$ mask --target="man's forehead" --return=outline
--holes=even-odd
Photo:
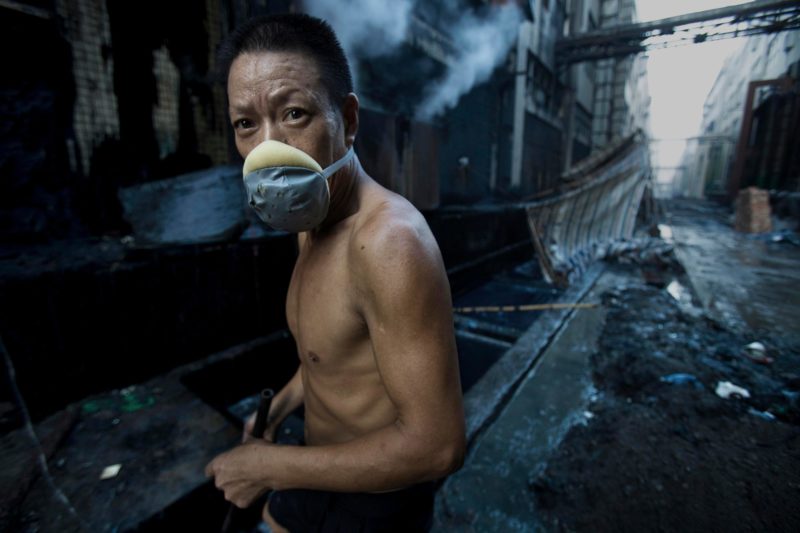
[[[268,82],[277,81],[298,82],[310,88],[320,87],[321,77],[315,60],[302,52],[289,51],[266,51],[262,52],[249,52],[241,54],[235,59],[231,67],[228,79],[228,88],[235,88]]]

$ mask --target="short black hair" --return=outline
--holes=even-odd
[[[322,81],[326,88],[332,103],[341,109],[346,96],[353,91],[353,83],[348,61],[343,49],[331,26],[323,20],[306,14],[288,13],[258,17],[250,20],[233,31],[220,48],[218,56],[219,72],[224,83],[227,81],[232,63],[242,54],[254,52],[277,51],[299,51],[308,53],[316,62],[320,70]]]

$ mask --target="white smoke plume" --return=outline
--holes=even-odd
[[[335,0],[306,0],[303,4],[309,14],[323,19],[331,24],[349,58],[377,57],[391,52],[402,43],[406,36],[411,12],[416,0],[351,0],[347,1]]]
[[[509,3],[501,6],[493,7],[486,16],[480,18],[469,13],[464,14],[449,33],[458,51],[458,56],[443,78],[427,89],[425,99],[417,109],[417,117],[424,120],[429,120],[447,109],[455,106],[462,95],[466,93],[476,85],[487,80],[493,71],[505,58],[511,46],[515,42],[522,15],[516,3]]]
[[[515,41],[522,15],[515,1],[503,5],[490,7],[485,15],[480,17],[464,9],[454,23],[448,24],[444,29],[455,46],[457,57],[447,68],[445,75],[426,89],[424,99],[417,108],[417,118],[427,120],[456,105],[460,97],[476,85],[487,80],[496,66],[505,58],[511,44]],[[392,52],[403,43],[406,38],[411,15],[417,0],[352,0],[345,2],[338,0],[306,0],[303,5],[308,13],[327,20],[335,30],[345,51],[350,59],[378,57]],[[458,13],[457,2],[446,2],[452,13]]]

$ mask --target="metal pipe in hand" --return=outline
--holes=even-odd
[[[269,412],[274,393],[273,389],[264,389],[261,393],[256,417],[251,435],[255,438],[263,438],[263,434],[267,426]],[[229,508],[221,530],[222,533],[230,533],[234,530],[232,528],[237,508],[232,502]]]

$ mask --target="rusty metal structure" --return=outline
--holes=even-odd
[[[784,188],[790,190],[800,187],[797,176],[800,169],[800,158],[796,151],[789,148],[800,132],[800,86],[796,80],[787,76],[774,79],[751,81],[748,87],[734,164],[728,184],[728,197],[734,199],[742,186],[753,185],[768,188]],[[762,90],[760,105],[756,106],[757,93]]]
[[[559,286],[566,286],[583,272],[591,261],[606,254],[609,243],[632,238],[637,212],[650,177],[647,145],[639,134],[634,134],[613,144],[587,159],[562,177],[565,185],[558,194],[529,202],[525,206],[530,232],[542,272],[547,280]]]
[[[800,4],[795,0],[758,0],[744,4],[709,10],[653,21],[620,25],[579,34],[559,40],[556,45],[556,54],[559,61],[563,65],[605,58],[632,55],[652,49],[744,36],[796,29],[800,28]]]

